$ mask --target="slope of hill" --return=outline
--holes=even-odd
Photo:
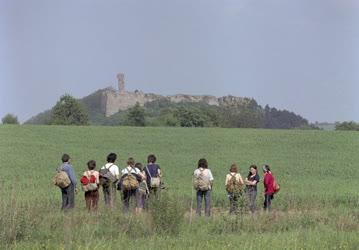
[[[153,94],[145,94],[139,91],[131,92],[127,92],[120,94],[110,88],[98,90],[97,91],[79,100],[87,108],[91,125],[126,125],[126,119],[128,112],[133,106],[133,101],[127,101],[133,97],[145,110],[146,125],[151,126],[189,126],[212,127],[234,127],[257,128],[277,128],[281,129],[300,128],[309,128],[310,126],[307,120],[295,113],[270,107],[268,105],[264,108],[257,103],[254,99],[241,97],[227,96],[218,98],[211,96],[198,96],[184,95],[164,96]],[[24,123],[28,124],[49,124],[52,110],[48,110],[33,117]],[[118,107],[117,112],[113,111]]]

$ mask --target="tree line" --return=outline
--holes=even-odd
[[[41,124],[86,125],[90,124],[97,125],[122,126],[161,126],[184,127],[213,127],[236,128],[263,128],[280,129],[303,128],[314,128],[306,119],[292,112],[285,110],[279,110],[268,106],[262,107],[253,98],[244,98],[243,102],[229,105],[219,106],[209,105],[205,103],[194,103],[188,102],[174,103],[165,98],[150,102],[142,106],[138,103],[133,107],[125,111],[121,111],[107,118],[100,109],[100,92],[98,92],[81,100],[77,100],[69,95],[63,95],[52,109],[42,113],[26,122],[32,124]]]

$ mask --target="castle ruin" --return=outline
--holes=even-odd
[[[164,96],[150,93],[144,93],[141,91],[137,91],[132,92],[125,89],[125,75],[122,73],[117,74],[118,86],[118,92],[112,88],[108,88],[103,91],[102,96],[101,104],[101,108],[104,114],[108,117],[120,111],[123,111],[136,105],[137,101],[142,107],[146,103],[162,99],[166,99],[173,103],[188,102],[193,102],[197,103],[202,102],[211,105],[219,106],[226,105],[231,105],[243,102],[245,98],[231,96],[227,96],[218,98],[214,96],[208,95],[190,95],[180,94],[168,96]]]

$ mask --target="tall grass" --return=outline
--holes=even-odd
[[[359,145],[359,133],[309,131],[285,131],[234,129],[113,128],[94,127],[28,126],[0,126],[1,183],[0,188],[0,248],[35,249],[234,249],[356,249],[359,244],[357,234],[359,227],[359,197],[357,186],[359,156],[355,150]],[[100,167],[106,154],[113,151],[119,153],[118,165],[122,167],[128,157],[133,156],[136,160],[144,162],[148,153],[155,153],[163,170],[168,189],[157,198],[150,201],[149,210],[140,215],[123,213],[119,192],[115,210],[108,210],[104,206],[101,192],[99,212],[91,215],[85,209],[83,192],[76,196],[76,208],[67,214],[60,211],[61,196],[59,190],[51,184],[51,180],[62,153],[70,153],[79,178],[88,159],[95,159]],[[270,163],[281,185],[281,190],[273,202],[273,213],[267,214],[261,211],[263,191],[262,182],[258,187],[257,207],[259,211],[253,215],[249,213],[244,204],[237,216],[228,215],[229,203],[224,187],[224,179],[231,162],[238,162],[241,168],[241,174],[246,175],[248,166],[253,163]],[[209,218],[190,217],[191,200],[196,200],[192,192],[191,177],[197,160],[202,157],[207,158],[215,178],[213,194],[213,216]]]

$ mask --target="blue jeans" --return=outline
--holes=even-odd
[[[201,216],[202,205],[202,201],[204,197],[205,203],[205,214],[206,216],[210,216],[211,212],[211,190],[203,191],[198,190],[197,193],[197,209],[196,211],[197,215]]]
[[[265,194],[264,206],[264,210],[270,211],[271,209],[271,202],[274,197],[273,194]]]
[[[254,213],[256,209],[256,202],[257,190],[252,189],[248,189],[247,192],[248,201],[249,205],[249,208],[252,213]]]
[[[65,210],[73,209],[75,205],[75,186],[72,184],[71,183],[68,187],[61,189],[62,197],[62,208],[60,209],[67,211]]]

